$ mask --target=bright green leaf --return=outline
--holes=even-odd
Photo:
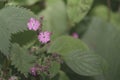
[[[82,20],[89,10],[93,2],[93,0],[67,0],[67,10],[69,21],[70,27],[72,24],[72,26],[76,23],[80,22]]]

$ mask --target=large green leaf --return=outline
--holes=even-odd
[[[73,24],[80,22],[82,20],[89,10],[93,2],[93,0],[67,0],[67,10],[69,21],[70,26],[71,25],[75,25]]]
[[[97,77],[96,80],[120,80],[120,61],[119,63],[120,59],[120,44],[119,46],[120,40],[120,27],[118,26],[114,26],[110,23],[106,22],[105,21],[98,18],[93,18],[88,30],[84,36],[83,39],[90,47],[92,49],[97,53],[106,59],[109,65],[109,67],[108,71],[104,71],[103,75]]]
[[[93,80],[95,79],[91,76],[88,76],[80,75],[76,73],[72,70],[65,64],[63,64],[62,67],[62,69],[67,75],[70,79],[71,80]]]
[[[26,77],[28,73],[29,72],[31,67],[33,66],[33,62],[35,59],[35,57],[29,54],[28,50],[24,48],[22,48],[17,44],[13,44],[11,49],[11,53],[10,58],[11,56],[12,65],[14,65],[18,70],[19,71],[25,75]]]
[[[28,21],[29,18],[31,17],[35,17],[33,13],[30,11],[23,8],[16,7],[10,6],[8,7],[6,7],[1,10],[0,11],[0,20],[1,18],[0,25],[0,48],[1,52],[5,54],[6,55],[10,54],[9,53],[9,51],[8,53],[10,45],[8,44],[10,44],[11,34],[16,33],[20,31],[28,30],[27,29],[27,25],[26,25]]]
[[[54,52],[61,54],[63,56],[65,56],[69,54],[70,53],[72,52],[70,51],[78,50],[79,49],[81,51],[88,51],[89,49],[88,48],[81,40],[73,38],[74,37],[66,36],[62,36],[56,39],[52,42],[51,41],[51,45],[48,51],[49,52],[55,53]]]
[[[103,63],[105,62],[101,60],[103,59],[99,56],[89,52],[81,52],[80,50],[76,50],[70,53],[69,54],[65,59],[66,64],[75,72],[79,74],[84,75],[91,76],[101,74],[106,67],[107,66]]]
[[[60,53],[58,54],[62,55],[63,58],[66,64],[75,72],[81,75],[87,75],[91,76],[92,75],[96,75],[102,73],[102,72],[104,68],[104,64],[102,58],[92,53],[91,54],[88,48],[83,42],[78,39],[75,39],[71,37],[67,36],[63,36],[59,38],[52,42],[50,47],[48,51],[50,53]]]
[[[67,15],[66,17],[67,14],[64,2],[61,0],[56,0],[55,3],[54,3],[51,5],[47,5],[47,7],[43,12],[38,15],[43,16],[44,16],[43,27],[42,26],[43,30],[46,30],[52,32],[53,34],[52,33],[53,38],[54,38],[66,32],[67,28]],[[51,0],[46,0],[49,1]]]

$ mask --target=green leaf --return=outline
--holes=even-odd
[[[26,5],[24,6],[28,5],[29,6],[34,4],[39,1],[41,0],[8,0],[8,3],[5,5]]]
[[[62,71],[59,71],[58,75],[53,78],[52,80],[70,80],[66,74]]]
[[[29,18],[31,17],[35,17],[33,13],[30,11],[26,9],[17,7],[9,6],[10,7],[6,7],[1,10],[0,11],[0,20],[1,18],[0,25],[0,48],[1,52],[5,54],[6,55],[10,54],[9,53],[8,51],[9,51],[10,44],[11,34],[12,34],[22,31],[27,30],[27,23]]]
[[[63,66],[62,64],[62,69],[67,75],[70,79],[71,80],[93,80],[95,79],[91,76],[88,76],[80,75],[76,73],[72,70],[65,64]]]
[[[18,70],[19,71],[25,75],[26,77],[28,73],[29,72],[31,67],[33,66],[33,62],[35,61],[35,57],[29,54],[28,50],[19,46],[18,44],[13,44],[11,50],[10,59],[11,57],[12,65],[14,65]]]
[[[119,80],[120,78],[120,71],[119,73],[120,69],[120,44],[119,46],[120,40],[120,27],[118,26],[114,26],[113,24],[106,22],[102,19],[97,18],[93,18],[91,21],[91,25],[90,23],[89,28],[85,35],[84,34],[83,40],[88,44],[91,49],[93,49],[93,50],[104,58],[105,58],[108,63],[109,67],[107,71],[104,71],[102,75],[97,77],[96,80]]]
[[[93,0],[67,0],[67,10],[69,21],[70,27],[72,24],[72,26],[76,24],[74,23],[77,23],[81,21],[82,20],[89,10],[93,2]]]
[[[88,52],[81,52],[80,50],[76,50],[70,53],[69,54],[65,59],[66,64],[75,72],[79,74],[84,75],[91,76],[101,74],[106,67],[107,66],[103,66],[105,65],[104,62],[101,57],[95,54]]]
[[[101,5],[100,5],[98,6],[94,8],[93,7],[92,15],[95,16],[96,16],[107,21],[109,19],[110,22],[116,26],[120,26],[119,20],[120,22],[120,15],[118,11],[118,13],[116,12],[117,13],[110,11],[110,16],[108,16],[108,10],[107,6]],[[102,12],[102,13],[101,14],[101,12]]]
[[[51,41],[51,45],[48,51],[50,53],[56,53],[54,52],[61,54],[63,57],[67,55],[72,51],[80,49],[78,50],[83,51],[88,51],[89,49],[88,48],[81,40],[73,38],[74,37],[66,36],[62,36],[56,39],[52,42]]]
[[[58,54],[62,55],[63,58],[66,64],[75,72],[81,75],[86,75],[88,76],[97,75],[101,73],[102,73],[104,66],[105,65],[103,59],[97,55],[90,52],[88,48],[83,42],[78,39],[73,38],[68,36],[64,36],[60,37],[51,43],[51,45],[48,51],[50,53],[60,53]]]
[[[60,71],[59,74],[59,80],[69,80],[68,76],[62,71]]]
[[[56,0],[54,4],[53,2],[52,5],[48,5],[46,9],[41,13],[40,12],[39,16],[44,16],[43,27],[42,27],[44,31],[46,30],[52,32],[53,33],[52,36],[53,38],[57,37],[62,34],[66,33],[67,27],[67,15],[66,17],[67,14],[64,2],[61,0]],[[47,0],[49,1],[51,0]]]
[[[26,46],[27,44],[31,44],[29,43],[34,41],[35,43],[35,40],[38,40],[37,35],[35,31],[29,31],[31,30],[28,31],[20,32],[16,34],[12,35],[12,39],[11,39],[13,43],[17,43],[21,46]]]
[[[59,72],[60,68],[60,64],[59,63],[54,61],[54,63],[53,61],[49,70],[51,75],[51,77],[57,76],[55,75]]]
[[[6,58],[0,51],[0,70],[2,68],[6,59]]]
[[[10,38],[10,33],[7,32],[8,30],[4,28],[1,27],[1,24],[0,25],[0,48],[1,52],[5,54],[5,55],[9,54],[8,50],[9,51],[10,44],[10,40],[9,42]],[[1,20],[0,24],[1,22],[2,22]]]

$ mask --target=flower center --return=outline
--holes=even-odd
[[[45,36],[42,37],[45,38]]]

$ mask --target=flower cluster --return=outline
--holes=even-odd
[[[44,44],[49,42],[50,40],[51,33],[47,31],[41,32],[41,30],[42,25],[37,19],[31,18],[30,18],[27,24],[29,30],[38,31],[40,32],[39,33],[38,38],[40,42]],[[39,31],[39,30],[40,30],[40,31]]]
[[[39,18],[42,19],[40,21],[36,20],[38,19],[30,18],[27,24],[27,28],[30,30],[37,31],[38,35],[38,39],[42,44],[46,44],[46,43],[50,42],[51,32],[47,31],[42,31],[42,23],[43,17]],[[48,70],[50,66],[49,63],[50,65],[50,60],[48,60],[48,63],[46,60],[46,65],[41,65],[43,64],[39,65],[41,64],[38,65],[38,64],[34,66],[30,69],[30,73],[34,76],[37,76],[37,72],[43,72],[48,73]],[[34,52],[36,49],[35,48],[31,51]],[[11,79],[10,78],[10,80],[11,80]]]
[[[36,76],[40,74],[38,73],[43,73],[49,77],[50,77],[51,73],[49,70],[50,69],[52,64],[53,64],[54,61],[58,62],[58,64],[62,63],[62,61],[61,56],[55,53],[50,55],[39,54],[38,55],[39,51],[37,53],[37,51],[39,48],[33,47],[30,52],[33,53],[37,54],[38,58],[38,62],[40,58],[40,62],[43,62],[41,64],[36,62],[34,66],[30,68],[30,73],[34,76]],[[30,19],[27,24],[28,29],[30,30],[37,31],[38,35],[38,39],[42,44],[40,44],[44,46],[41,46],[40,48],[46,48],[46,46],[44,45],[43,44],[47,44],[49,41],[50,43],[51,32],[47,31],[42,31],[42,23],[41,23],[43,19],[43,16],[40,21],[37,20],[33,18],[30,18]],[[42,52],[44,52],[44,49],[43,50]],[[40,57],[43,56],[45,57]],[[43,49],[39,49],[41,50]]]
[[[51,74],[49,71],[50,67],[51,69],[52,62],[57,61],[55,62],[62,63],[63,62],[60,55],[56,53],[54,53],[48,57],[45,58],[44,64],[37,64],[33,66],[30,70],[30,71],[33,76],[37,76],[37,73],[43,73],[41,72],[45,73],[49,78]]]

